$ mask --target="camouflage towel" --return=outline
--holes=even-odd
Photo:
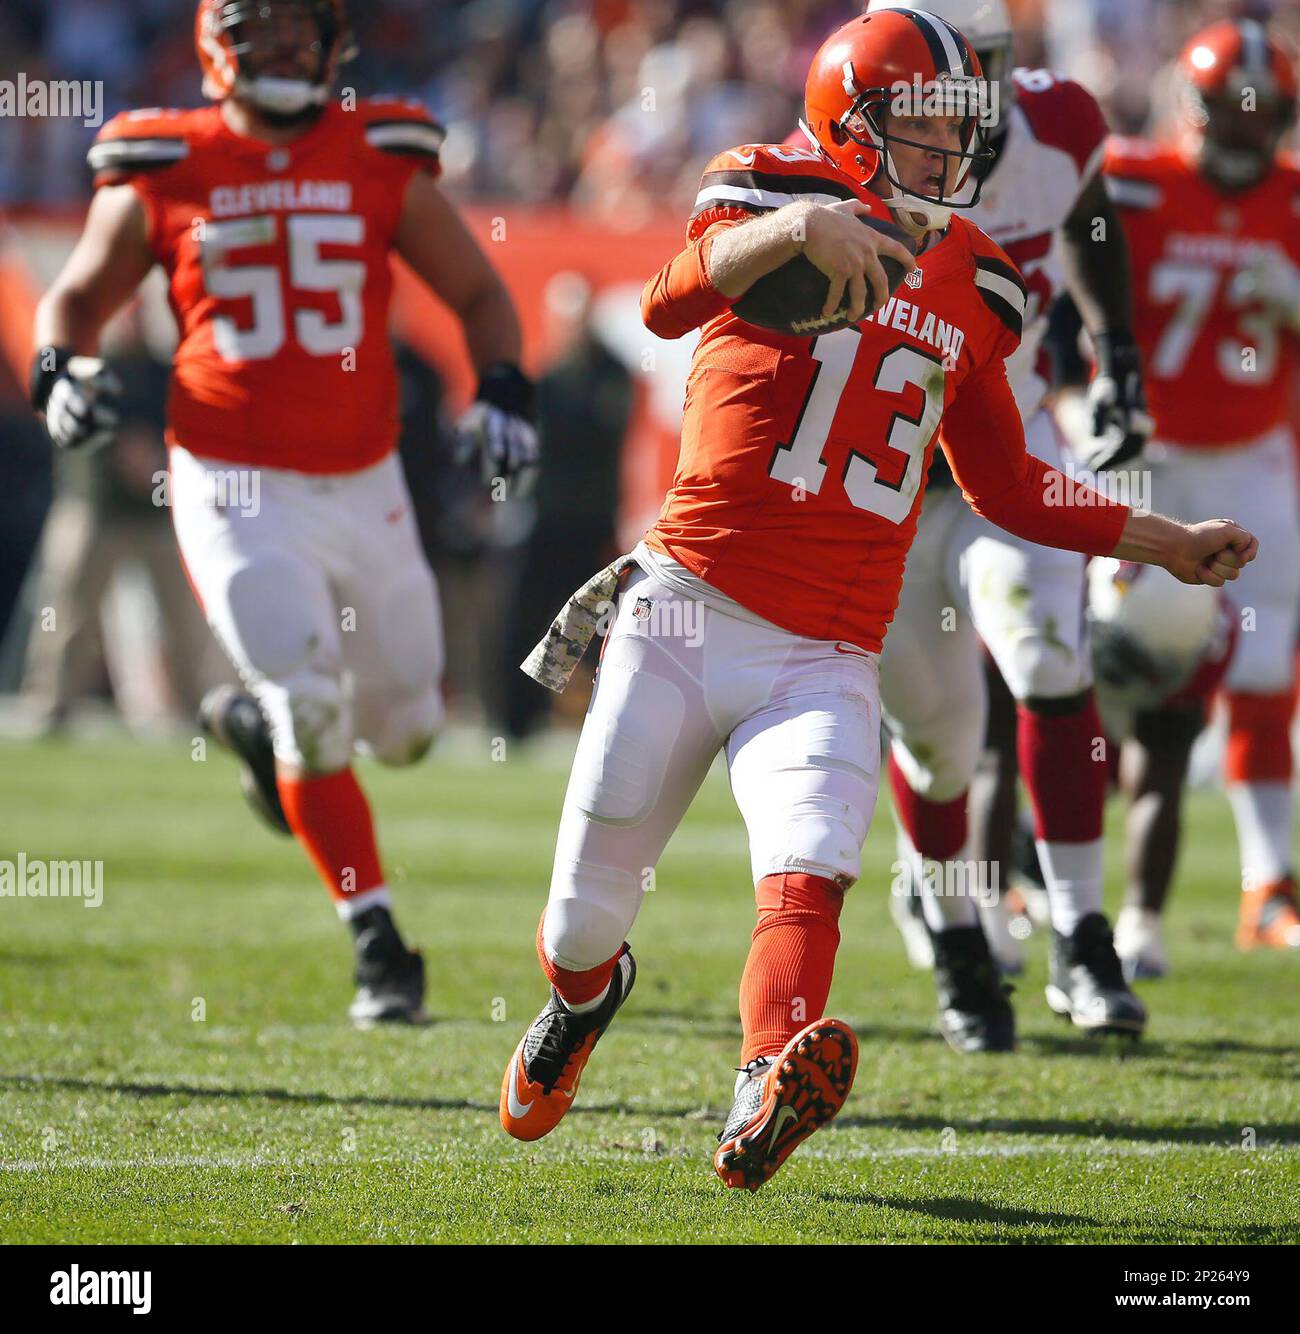
[[[620,578],[624,571],[636,563],[630,554],[620,556],[591,578],[571,596],[557,615],[545,637],[535,646],[521,665],[521,670],[542,685],[558,694],[564,691],[593,637],[601,619],[612,607]]]

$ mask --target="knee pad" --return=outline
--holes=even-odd
[[[1050,701],[1078,696],[1091,685],[1091,663],[1086,644],[1072,646],[1047,633],[1036,630],[1026,634],[1015,643],[1009,654],[999,654],[999,665],[1014,696],[1021,701]]]
[[[948,803],[964,797],[975,774],[983,749],[983,718],[959,715],[952,717],[950,728],[942,743],[931,747],[916,741],[910,746],[895,738],[891,745],[891,763],[897,767],[912,792],[925,801],[938,804]]]
[[[635,914],[635,908],[629,913],[626,909],[627,899],[624,893],[606,903],[588,897],[549,898],[539,938],[543,958],[555,966],[573,972],[584,972],[605,963],[618,954],[625,940]],[[620,889],[625,889],[623,873],[610,872],[620,880]]]
[[[392,766],[409,765],[422,759],[432,745],[446,715],[440,692],[432,688],[422,695],[398,702],[381,713],[375,735],[364,736],[362,748],[381,763]]]
[[[265,680],[255,683],[253,691],[270,724],[276,758],[312,773],[330,773],[346,767],[350,761],[352,748],[351,713],[339,679],[332,675],[306,670],[278,680]]]

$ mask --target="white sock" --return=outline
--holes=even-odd
[[[1103,911],[1103,843],[1101,839],[1079,843],[1052,842],[1035,839],[1046,886],[1051,924],[1056,932],[1068,936],[1073,934],[1080,920],[1088,914]]]
[[[386,884],[381,884],[370,889],[336,900],[336,910],[341,920],[348,921],[373,907],[380,906],[391,908],[391,897],[389,889]]]
[[[932,931],[941,932],[950,928],[976,926],[978,922],[975,896],[976,885],[966,883],[967,877],[948,874],[953,863],[923,858],[908,842],[907,850],[912,866],[913,884],[920,887],[922,912],[925,921]],[[968,891],[961,893],[944,893],[945,889],[956,889]]]
[[[1291,873],[1291,843],[1293,820],[1291,784],[1279,781],[1255,782],[1229,784],[1227,794],[1235,818],[1241,859],[1243,890],[1258,888],[1286,877]]]

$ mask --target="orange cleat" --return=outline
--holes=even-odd
[[[1295,880],[1289,877],[1242,893],[1239,922],[1236,933],[1236,945],[1243,950],[1255,948],[1293,949],[1300,948],[1300,911],[1297,907]]]
[[[549,1002],[527,1030],[513,1054],[504,1074],[499,1109],[501,1124],[510,1135],[525,1142],[540,1139],[554,1129],[572,1105],[580,1079],[593,1048],[632,989],[636,974],[636,964],[626,946],[614,969],[608,993],[598,1009],[588,1014],[575,1014],[567,1009],[553,987]]]
[[[858,1049],[855,1035],[844,1021],[826,1017],[809,1025],[789,1041],[778,1057],[753,1060],[740,1072],[732,1111],[720,1136],[714,1159],[715,1171],[727,1186],[754,1191],[761,1187],[808,1136],[834,1118],[847,1098],[856,1072]]]

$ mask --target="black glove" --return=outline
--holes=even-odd
[[[1083,460],[1086,467],[1093,472],[1120,467],[1133,461],[1141,452],[1155,425],[1146,409],[1138,350],[1129,333],[1099,333],[1093,339],[1097,356],[1097,372],[1088,389],[1088,400],[1091,408],[1093,441]]]
[[[499,477],[511,481],[514,494],[525,494],[534,483],[540,458],[540,445],[535,426],[534,407],[535,387],[516,365],[498,362],[482,373],[475,401],[456,424],[461,443],[458,457],[462,460],[478,453],[485,484]]]
[[[44,348],[38,351],[32,367],[31,396],[34,408],[45,415],[47,431],[55,444],[64,449],[96,449],[110,442],[118,425],[122,386],[116,375],[98,358],[76,355],[64,348]]]

